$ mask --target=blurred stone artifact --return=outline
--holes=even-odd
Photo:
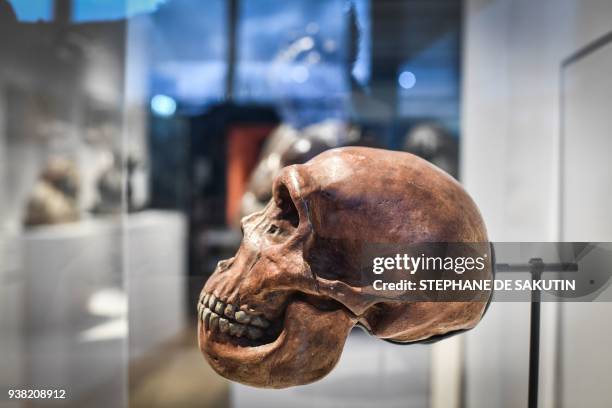
[[[357,143],[361,136],[358,129],[337,120],[327,120],[320,123],[311,125],[299,131],[288,125],[282,124],[270,135],[261,152],[259,161],[249,180],[248,187],[243,197],[241,205],[241,215],[245,216],[263,208],[271,198],[273,180],[280,172],[283,167],[294,164],[302,164],[326,150],[336,147]]]
[[[423,123],[410,130],[404,139],[403,150],[416,155],[432,163],[457,179],[458,173],[458,145],[456,140],[440,125],[433,123]]]
[[[440,243],[444,249],[448,243],[467,243],[451,253],[457,259],[472,254],[472,245],[479,245],[477,252],[484,260],[482,268],[469,275],[471,279],[491,279],[493,272],[486,228],[477,207],[460,185],[450,176],[424,160],[408,153],[361,147],[343,147],[324,152],[306,163],[284,167],[274,180],[271,199],[264,209],[242,218],[243,239],[236,256],[220,262],[202,290],[198,304],[198,329],[199,347],[214,370],[226,378],[257,387],[280,388],[310,383],[324,377],[338,362],[348,334],[354,326],[359,326],[372,335],[396,343],[430,341],[474,327],[480,321],[492,292],[486,289],[480,292],[480,297],[465,301],[443,298],[438,291],[423,291],[418,299],[404,291],[374,289],[372,273],[364,273],[360,263],[383,248],[412,248],[411,256],[422,256],[418,245]],[[389,270],[384,278],[407,276]]]
[[[121,154],[115,152],[112,159],[107,168],[102,170],[97,181],[97,201],[92,212],[99,214],[113,214],[118,213],[122,210],[123,202],[122,203],[124,175],[126,184],[126,195],[127,211],[138,211],[144,204],[143,194],[139,185],[143,183],[143,161],[133,153],[128,154],[124,164],[121,159]]]
[[[75,162],[64,158],[52,158],[43,170],[30,195],[27,204],[24,222],[25,226],[34,226],[52,224],[58,224],[78,221],[80,217],[78,206],[79,184],[79,175]]]
[[[113,154],[111,162],[100,173],[96,182],[97,192],[97,201],[92,212],[99,214],[105,214],[120,213],[122,204],[122,184],[123,180],[121,163],[118,154]]]

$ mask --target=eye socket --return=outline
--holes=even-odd
[[[277,225],[271,224],[267,231],[268,234],[276,234],[280,229]]]
[[[292,227],[297,228],[299,221],[299,215],[287,188],[285,185],[281,185],[278,187],[276,200],[277,204],[281,211],[280,217],[284,220],[288,221]]]

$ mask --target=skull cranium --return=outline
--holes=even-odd
[[[406,244],[424,242],[487,242],[486,231],[477,207],[456,181],[430,164],[410,154],[367,148],[350,147],[326,151],[305,164],[286,167],[274,182],[273,197],[265,209],[244,218],[242,222],[244,238],[235,257],[221,262],[203,289],[199,305],[199,347],[215,371],[230,379],[254,386],[279,388],[312,382],[326,375],[338,361],[347,336],[353,326],[359,325],[377,337],[398,342],[412,342],[475,326],[482,316],[486,302],[416,302],[382,295],[368,289],[357,263],[370,243]],[[482,276],[491,276],[490,257]]]

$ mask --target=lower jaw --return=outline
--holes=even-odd
[[[335,364],[340,356],[345,339],[356,322],[345,310],[322,311],[303,301],[296,300],[289,303],[286,310],[282,330],[276,339],[268,343],[254,346],[240,346],[231,336],[207,332],[200,321],[198,328],[199,333],[198,340],[200,349],[215,371],[228,379],[259,387],[279,388],[312,382],[328,373]],[[312,355],[316,355],[317,359],[313,360]]]

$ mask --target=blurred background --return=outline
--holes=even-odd
[[[529,303],[494,303],[482,323],[470,332],[433,345],[393,346],[356,331],[350,335],[338,368],[319,383],[280,391],[260,390],[228,382],[211,371],[197,350],[195,306],[199,291],[219,260],[232,256],[240,243],[239,218],[262,207],[270,198],[271,182],[282,166],[304,162],[324,150],[340,146],[360,145],[412,152],[434,163],[462,182],[481,209],[493,241],[611,241],[612,130],[612,3],[606,0],[290,0],[0,0],[0,397],[0,406],[261,407],[371,407],[525,407],[527,399]],[[610,305],[606,303],[548,303],[542,305],[540,403],[544,407],[610,406],[612,374]],[[8,400],[7,389],[66,389],[67,400]]]

